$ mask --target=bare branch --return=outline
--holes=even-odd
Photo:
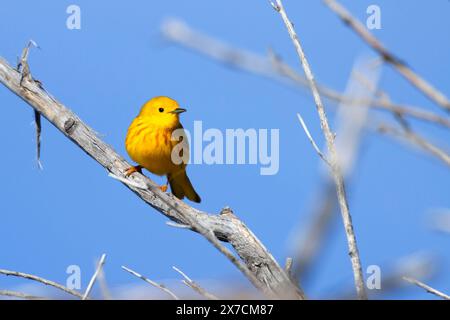
[[[420,287],[424,289],[429,293],[433,294],[441,298],[446,300],[450,300],[450,296],[435,289],[415,279],[407,277],[403,277],[404,280],[410,283]]]
[[[19,277],[39,282],[46,285],[51,286],[63,291],[76,297],[82,299],[83,295],[76,291],[68,288],[64,286],[53,281],[49,280],[30,274],[2,269],[0,269],[0,274],[3,274],[8,276],[12,276]]]
[[[173,292],[163,285],[157,283],[138,273],[124,266],[122,266],[122,269],[141,279],[155,287],[163,291],[169,295],[175,300],[179,300],[179,299]]]
[[[21,75],[0,58],[0,81],[7,87],[36,110],[48,120],[66,136],[111,173],[115,176],[134,182],[124,184],[145,202],[170,219],[178,223],[191,226],[192,230],[198,232],[229,259],[251,282],[254,286],[268,295],[290,298],[304,298],[303,292],[294,285],[270,253],[248,228],[229,210],[219,215],[211,215],[193,208],[172,195],[162,192],[152,180],[138,173],[126,178],[124,173],[131,165],[127,162],[97,136],[94,130],[89,127],[76,115],[46,92],[40,85],[33,81],[24,81],[25,87],[20,84]],[[235,257],[228,249],[221,245],[218,239],[229,242],[237,252],[242,261]],[[146,189],[136,188],[135,183],[140,186],[147,185]]]
[[[183,276],[185,280],[181,281],[186,285],[191,288],[202,296],[209,300],[219,300],[219,298],[212,294],[207,291],[190,278],[183,272],[178,268],[174,266],[172,268]]]
[[[86,300],[88,297],[98,276],[102,269],[106,259],[106,254],[102,254],[102,255],[99,261],[95,272],[92,277],[84,294],[82,300]]]
[[[20,85],[24,79],[28,80],[32,79],[28,62],[29,51],[31,47],[39,48],[39,47],[36,42],[32,41],[34,40],[29,40],[29,41],[27,45],[22,51],[22,53],[17,65],[17,71],[21,72],[21,76]]]
[[[34,111],[35,124],[36,130],[36,157],[38,168],[42,170],[43,169],[42,164],[40,159],[41,147],[41,133],[42,129],[41,122],[41,117],[39,113],[40,112]]]
[[[24,79],[31,80],[32,79],[28,62],[29,51],[31,47],[39,48],[36,42],[30,39],[27,45],[23,50],[22,54],[18,62],[17,67],[17,71],[21,72],[21,84]],[[38,111],[34,111],[34,115],[36,131],[36,156],[38,168],[42,170],[42,165],[40,160],[41,140],[41,117]]]
[[[402,130],[394,127],[387,124],[380,124],[378,127],[378,131],[382,133],[391,135],[398,138],[402,139],[418,147],[422,150],[437,158],[450,167],[450,155],[439,147],[433,144],[422,137],[416,133],[410,130]]]
[[[185,229],[191,229],[191,227],[189,225],[181,224],[171,221],[168,221],[167,223],[166,221],[166,225],[176,228]]]
[[[359,254],[348,205],[346,197],[344,182],[339,163],[334,142],[334,136],[329,126],[328,121],[312,72],[292,23],[289,19],[285,10],[280,0],[276,0],[278,11],[287,29],[295,47],[311,89],[316,105],[320,120],[321,127],[326,141],[330,159],[331,167],[331,171],[336,185],[336,189],[348,243],[349,253],[352,265],[357,293],[359,299],[367,299],[367,297]]]
[[[5,290],[0,290],[0,296],[7,296],[12,297],[29,300],[45,300],[48,298],[31,295],[24,293],[15,291]]]
[[[164,22],[162,26],[162,33],[165,39],[192,50],[214,61],[220,62],[237,69],[264,77],[281,83],[294,85],[303,89],[308,88],[308,81],[291,67],[282,61],[270,50],[268,57],[263,56],[238,48],[233,47],[204,34],[194,30],[181,20],[172,19]],[[428,122],[440,125],[446,128],[450,128],[450,119],[444,117],[419,107],[401,104],[397,104],[382,98],[377,99],[365,100],[356,99],[353,97],[348,97],[334,90],[318,84],[317,86],[321,95],[334,102],[341,103],[351,107],[361,105],[367,105],[374,109],[382,110],[415,118],[419,120]]]
[[[334,12],[338,15],[340,19],[356,33],[389,64],[396,70],[408,81],[415,87],[433,101],[447,111],[450,111],[450,102],[447,97],[416,73],[409,68],[405,63],[390,52],[376,37],[371,34],[363,24],[351,15],[349,11],[335,0],[324,0],[324,3]]]

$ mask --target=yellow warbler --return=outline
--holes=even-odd
[[[172,139],[172,134],[174,130],[183,128],[179,120],[179,114],[187,110],[179,107],[176,101],[168,97],[161,96],[153,98],[144,104],[139,114],[132,122],[128,130],[125,143],[126,149],[129,155],[138,165],[130,168],[125,173],[129,175],[136,171],[140,172],[144,168],[157,175],[166,175],[173,194],[180,199],[186,197],[190,200],[196,202],[202,201],[194,189],[186,173],[186,164],[183,160],[178,164],[172,160],[172,152],[174,147],[181,142]],[[181,148],[179,156],[183,157],[183,151],[186,152],[188,148]],[[167,191],[167,184],[161,187],[162,191]],[[187,147],[187,140],[183,142]]]

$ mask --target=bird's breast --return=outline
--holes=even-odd
[[[172,140],[172,133],[174,129],[170,128],[170,129],[149,125],[144,122],[135,120],[129,128],[126,140],[126,148],[128,153],[133,160],[151,172],[158,175],[165,175],[172,172],[178,171],[184,168],[185,164],[177,165],[172,160],[172,150],[178,141]]]

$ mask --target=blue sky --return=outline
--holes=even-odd
[[[270,46],[288,63],[299,70],[299,62],[281,19],[266,1],[191,1],[133,1],[129,2],[85,1],[3,1],[3,17],[0,21],[0,55],[13,64],[29,39],[35,40],[42,49],[32,51],[29,61],[34,77],[42,81],[46,89],[76,113],[121,154],[125,156],[124,139],[128,125],[146,100],[156,95],[169,95],[189,109],[182,117],[183,126],[191,130],[195,120],[202,120],[204,128],[275,128],[280,130],[280,169],[277,175],[261,176],[256,165],[191,165],[187,171],[203,201],[196,208],[215,213],[228,204],[263,242],[281,263],[289,255],[291,235],[299,228],[306,227],[322,177],[319,161],[298,123],[296,112],[301,112],[318,144],[323,145],[317,116],[311,96],[265,79],[228,68],[160,39],[159,30],[164,18],[177,17],[194,28],[231,44],[264,55]],[[43,172],[37,169],[35,161],[35,140],[31,108],[2,86],[0,92],[3,120],[0,129],[1,168],[0,237],[0,268],[27,272],[65,283],[67,266],[74,264],[81,266],[84,289],[93,271],[93,261],[103,253],[107,253],[106,275],[111,288],[141,283],[119,268],[126,265],[156,279],[178,279],[171,266],[178,266],[193,278],[200,280],[236,280],[248,285],[235,267],[198,235],[166,226],[167,219],[145,204],[123,186],[108,177],[105,171],[47,122],[43,122],[42,145]],[[449,207],[450,170],[437,160],[375,133],[367,133],[352,180],[348,182],[348,196],[364,267],[373,264],[384,265],[419,250],[438,256],[441,273],[429,283],[450,293],[450,274],[445,272],[450,262],[450,236],[433,232],[426,226],[432,209]],[[374,31],[375,35],[423,76],[449,96],[450,46],[448,40],[450,2],[441,0],[425,3],[402,1],[376,1],[382,12],[382,29]],[[286,1],[285,6],[296,27],[317,79],[335,89],[344,90],[355,58],[371,52],[366,45],[337,19],[320,1]],[[341,221],[337,219],[326,248],[304,289],[311,297],[325,297],[334,291],[352,286],[352,275]],[[417,105],[440,113],[439,109],[414,89],[389,67],[382,69],[381,83],[395,101]],[[81,30],[66,29],[66,9],[71,3],[81,7]],[[430,135],[433,141],[445,145],[449,132],[414,121],[414,128]],[[373,1],[342,1],[359,20],[367,18],[366,9]],[[433,298],[416,287],[388,296],[403,298]],[[26,280],[0,277],[0,288],[16,288]],[[331,124],[335,114],[330,111]]]

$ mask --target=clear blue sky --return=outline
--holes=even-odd
[[[194,120],[202,120],[205,128],[280,128],[280,170],[276,176],[259,176],[259,167],[252,165],[191,165],[188,172],[203,201],[197,208],[214,213],[229,204],[281,263],[290,253],[290,237],[299,225],[306,227],[321,175],[319,162],[296,119],[296,112],[301,111],[317,141],[323,145],[313,102],[309,96],[262,78],[232,70],[162,40],[159,36],[160,23],[167,17],[178,17],[199,30],[240,47],[263,54],[271,47],[296,69],[300,67],[293,46],[279,17],[266,1],[89,1],[3,1],[0,25],[0,55],[13,64],[29,38],[35,40],[42,49],[31,51],[30,62],[33,75],[42,81],[48,90],[96,130],[120,153],[125,155],[124,139],[128,125],[146,100],[157,95],[170,95],[190,110],[182,118],[185,127],[191,130]],[[0,86],[0,100],[3,120],[0,129],[1,170],[0,233],[0,268],[24,271],[65,283],[67,266],[74,264],[81,266],[84,289],[93,271],[93,261],[106,251],[108,256],[105,268],[108,282],[112,288],[140,282],[119,268],[125,264],[157,280],[178,278],[170,266],[177,265],[193,278],[201,280],[236,280],[248,285],[234,266],[197,234],[165,226],[167,219],[142,202],[122,185],[109,178],[102,168],[44,120],[42,138],[42,172],[36,168],[34,127],[31,108],[5,88]],[[384,265],[410,253],[424,251],[438,255],[442,273],[429,283],[449,293],[450,236],[432,232],[427,226],[430,209],[450,207],[450,170],[436,160],[376,134],[368,133],[353,179],[348,184],[349,201],[364,266],[375,264]],[[450,46],[448,39],[450,2],[442,0],[425,2],[375,1],[382,9],[382,29],[374,32],[385,44],[449,96]],[[317,80],[343,91],[355,58],[371,51],[319,1],[286,1],[285,5],[299,33]],[[353,286],[342,223],[338,220],[311,280],[305,284],[305,290],[312,297],[329,296],[333,291]],[[395,101],[419,105],[439,113],[437,108],[389,68],[383,68],[381,83]],[[81,30],[68,30],[66,8],[73,3],[81,7]],[[360,20],[366,19],[366,9],[373,1],[343,1]],[[431,133],[436,143],[447,142],[449,133],[417,122],[416,128]],[[405,298],[433,298],[416,287],[390,296]],[[16,289],[27,281],[0,276],[0,288]]]

